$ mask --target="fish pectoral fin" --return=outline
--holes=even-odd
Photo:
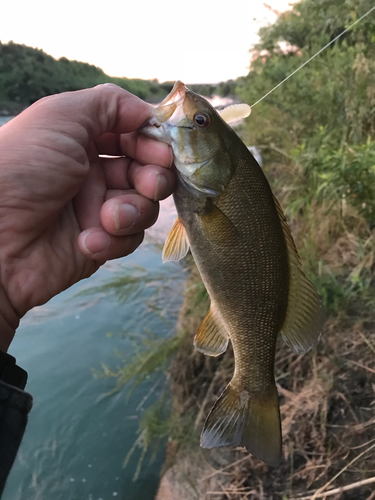
[[[270,465],[277,466],[281,460],[281,427],[278,398],[276,386],[262,397],[254,397],[245,390],[235,389],[231,381],[216,402],[206,420],[202,433],[200,442],[202,448],[211,448],[232,445],[244,446],[248,451]]]
[[[247,104],[243,103],[241,104],[235,104],[228,106],[223,109],[219,111],[221,117],[226,123],[230,124],[244,118],[248,117],[251,113],[251,107]]]
[[[217,356],[225,352],[227,348],[229,340],[227,333],[224,328],[215,317],[211,307],[199,328],[194,340],[194,345],[196,349],[206,355],[213,356]]]
[[[162,255],[162,259],[163,263],[170,261],[177,261],[185,257],[189,250],[189,244],[185,228],[179,216],[175,221],[171,230],[164,245]]]
[[[204,212],[198,215],[203,226],[206,236],[212,241],[221,246],[229,246],[233,243],[233,239],[238,236],[239,232],[235,226],[224,212],[217,207],[209,197],[206,202],[206,208]]]
[[[289,268],[289,285],[288,304],[285,319],[281,331],[282,336],[285,342],[292,350],[298,354],[302,354],[308,351],[317,344],[321,335],[324,321],[324,315],[320,299],[314,285],[306,277],[301,268],[301,262],[290,230],[278,200],[274,197],[275,204],[278,212],[283,229],[288,252]]]

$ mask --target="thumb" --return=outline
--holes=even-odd
[[[107,132],[121,134],[131,132],[139,128],[150,116],[152,107],[134,95],[114,84],[107,83],[93,88],[48,96],[39,100],[22,113],[23,125],[28,121],[33,122],[36,116],[38,120],[38,124],[42,129],[44,125],[55,132],[67,133],[86,148],[90,141],[94,140]]]

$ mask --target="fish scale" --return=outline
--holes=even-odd
[[[178,185],[174,195],[178,217],[166,242],[163,253],[163,260],[180,260],[190,248],[211,300],[210,309],[195,337],[194,346],[205,355],[217,356],[226,350],[230,338],[233,347],[235,366],[233,377],[209,413],[202,432],[201,446],[207,448],[237,444],[245,447],[252,453],[271,465],[278,465],[281,459],[281,428],[278,399],[274,376],[274,362],[277,336],[281,332],[286,343],[299,353],[306,352],[316,344],[322,331],[323,317],[320,301],[315,289],[302,272],[299,258],[291,233],[279,204],[273,195],[264,173],[245,145],[220,115],[206,100],[187,89],[181,82],[177,82],[169,95],[154,111],[154,116],[143,130],[147,135],[171,144],[178,176]],[[236,114],[237,109],[233,106],[222,115],[227,119]],[[244,112],[243,104],[240,113]]]

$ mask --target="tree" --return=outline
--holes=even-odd
[[[123,88],[144,99],[161,100],[167,93],[159,84],[157,80],[149,81],[139,79],[117,78],[111,77],[105,74],[102,69],[90,64],[77,61],[71,61],[64,57],[57,60],[41,50],[11,42],[4,44],[0,43],[0,109],[10,107],[13,103],[17,103],[21,109],[31,104],[42,97],[52,94],[67,91],[77,90],[108,82],[115,83]]]
[[[360,144],[370,135],[375,135],[375,30],[374,13],[363,20],[258,105],[254,110],[259,131],[259,119],[267,132],[251,131],[262,140],[278,140],[280,146],[289,147],[312,135],[322,126],[336,141],[345,140]],[[260,42],[255,48],[255,58],[252,62],[250,74],[238,81],[237,91],[246,102],[252,104],[291,73],[305,61],[373,6],[372,0],[304,0],[294,6],[292,10],[283,13],[275,24],[260,30]],[[281,128],[285,133],[279,134]]]

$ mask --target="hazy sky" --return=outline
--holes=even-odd
[[[2,2],[0,20],[0,39],[4,44],[10,40],[42,49],[56,58],[63,56],[97,65],[111,76],[139,77],[144,79],[175,80],[179,79],[188,83],[210,82],[214,83],[247,74],[250,57],[248,51],[257,40],[256,33],[260,27],[277,19],[271,8],[280,11],[287,9],[291,0],[266,0],[268,9],[261,0],[233,0],[220,2],[216,0],[109,0],[100,2],[93,0],[65,0],[61,3],[44,0],[20,0]]]

